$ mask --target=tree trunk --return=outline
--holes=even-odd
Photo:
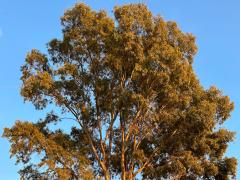
[[[110,174],[107,172],[103,173],[105,174],[105,180],[111,180]]]
[[[135,179],[133,177],[133,175],[130,171],[128,179],[131,180]]]
[[[122,172],[122,180],[126,180],[126,173],[124,169]]]
[[[122,176],[122,180],[126,180],[126,176],[125,165],[125,159],[124,150],[125,152],[124,144],[124,140],[122,145],[121,160],[121,164]]]

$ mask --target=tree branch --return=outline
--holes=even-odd
[[[146,165],[147,167],[151,162],[152,158],[156,155],[154,154],[161,148],[156,148],[151,155],[142,166],[143,167],[141,167],[134,173],[133,174],[133,179],[139,172],[140,174],[145,167],[146,169]]]

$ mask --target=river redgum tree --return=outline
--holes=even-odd
[[[235,178],[237,159],[225,157],[225,153],[229,142],[233,141],[234,133],[222,128],[221,124],[228,119],[233,108],[233,103],[215,87],[204,89],[195,75],[192,65],[197,49],[193,35],[181,31],[175,22],[165,21],[159,16],[154,16],[144,4],[130,4],[114,8],[114,18],[108,16],[105,11],[94,11],[83,3],[75,5],[72,9],[67,10],[61,19],[63,39],[54,39],[49,42],[47,47],[48,53],[44,54],[34,48],[26,57],[26,62],[22,67],[22,83],[21,93],[25,101],[31,101],[37,109],[43,109],[50,103],[61,109],[61,113],[51,112],[43,119],[35,123],[29,122],[17,121],[13,127],[5,129],[3,136],[9,139],[11,145],[10,156],[15,156],[17,163],[23,163],[24,167],[20,172],[21,178],[65,179],[91,179],[104,178],[108,180],[114,178],[133,180],[137,175],[146,179],[226,179]],[[64,127],[53,129],[51,123],[58,124],[61,120],[73,125],[70,134],[66,132]],[[34,158],[37,153],[39,162]]]

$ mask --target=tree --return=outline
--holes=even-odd
[[[197,51],[194,38],[191,34],[183,33],[174,22],[166,22],[159,16],[153,16],[144,4],[130,4],[114,8],[114,19],[108,16],[105,11],[94,11],[84,4],[80,3],[75,5],[72,9],[67,10],[61,20],[63,28],[63,40],[53,39],[48,44],[48,54],[44,54],[34,48],[27,56],[26,63],[22,67],[22,83],[21,94],[25,100],[33,103],[37,109],[43,109],[50,103],[61,109],[61,113],[53,112],[49,113],[46,118],[34,123],[18,121],[12,128],[5,128],[3,136],[9,139],[11,146],[11,155],[16,157],[17,163],[21,162],[26,166],[19,172],[23,178],[83,179],[104,178],[108,180],[114,177],[132,180],[139,174],[146,179],[227,179],[236,177],[236,158],[228,158],[224,156],[229,142],[233,141],[234,133],[222,128],[221,124],[228,120],[234,104],[215,87],[203,89],[192,68],[193,58]],[[61,121],[66,121],[73,124],[70,134],[66,132],[63,127],[53,130],[51,123],[57,124]],[[30,158],[37,153],[39,157],[39,163]]]

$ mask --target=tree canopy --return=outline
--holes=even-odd
[[[36,108],[40,110],[52,104],[57,108],[36,123],[21,121],[17,121],[12,128],[5,128],[3,136],[9,139],[11,145],[10,156],[16,156],[16,163],[23,163],[24,167],[19,172],[23,179],[91,179],[104,178],[108,180],[115,178],[134,180],[138,174],[144,179],[177,179],[181,180],[198,179],[229,179],[235,177],[237,162],[235,158],[229,158],[224,155],[230,142],[234,140],[234,133],[220,126],[229,118],[233,105],[228,96],[224,96],[216,87],[204,88],[197,78],[192,67],[194,56],[197,52],[194,36],[181,31],[175,22],[163,20],[162,16],[154,16],[144,4],[131,4],[115,7],[113,18],[104,11],[95,11],[83,3],[79,3],[72,8],[66,11],[61,19],[63,39],[52,39],[47,46],[48,53],[44,54],[35,49],[27,54],[25,63],[22,67],[22,83],[21,94],[25,100],[33,103]],[[65,131],[64,125],[54,130],[51,125],[61,121],[65,121],[73,126],[69,133]],[[32,157],[38,154],[38,161]]]

